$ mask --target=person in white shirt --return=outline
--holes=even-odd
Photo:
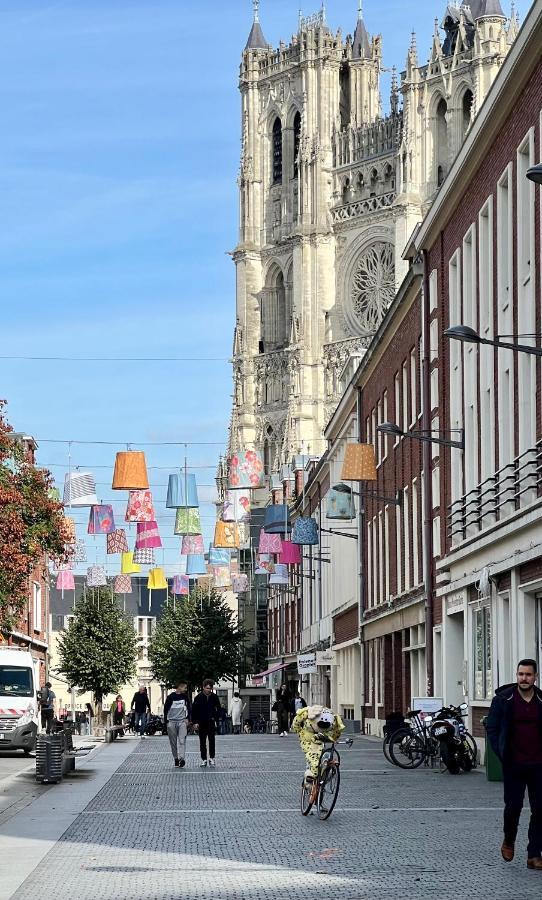
[[[246,707],[239,695],[239,692],[234,692],[229,709],[229,714],[232,720],[233,732],[235,735],[240,733],[242,714]]]

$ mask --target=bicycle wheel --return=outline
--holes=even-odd
[[[389,746],[389,751],[392,762],[400,768],[411,769],[419,767],[422,763],[425,756],[425,746],[423,740],[417,735],[408,730],[397,731],[390,741]]]
[[[314,804],[314,784],[312,783],[306,784],[306,780],[303,778],[301,786],[301,796],[300,801],[302,815],[307,816],[310,812]]]
[[[338,764],[330,764],[327,768],[321,781],[317,801],[317,811],[318,817],[322,820],[326,820],[331,814],[335,806],[339,792],[340,782],[340,770]]]
[[[389,743],[392,738],[386,735],[383,740],[382,750],[385,757],[387,761],[391,763],[393,762],[390,756],[389,751]]]

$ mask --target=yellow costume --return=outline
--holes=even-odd
[[[318,733],[324,733],[332,740],[337,741],[345,727],[340,717],[327,708],[318,705],[304,708],[298,711],[292,723],[292,730],[298,734],[302,750],[304,751],[309,769],[305,775],[311,774],[313,778],[317,777],[319,760],[324,745],[317,737]]]

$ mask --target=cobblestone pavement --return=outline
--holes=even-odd
[[[538,900],[542,895],[542,875],[525,869],[526,815],[518,843],[518,859],[509,865],[500,860],[502,785],[487,783],[482,772],[453,776],[430,770],[407,772],[392,767],[384,760],[379,744],[358,738],[352,750],[343,752],[340,796],[335,812],[327,822],[302,817],[297,807],[303,761],[295,737],[243,736],[218,739],[217,770],[200,770],[195,739],[190,739],[186,770],[174,770],[166,738],[154,738],[134,744],[134,750],[18,891],[12,900],[33,900],[44,894],[63,900],[261,900],[310,900],[318,896],[340,900],[458,900]]]

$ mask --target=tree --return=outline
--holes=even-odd
[[[131,621],[126,618],[118,606],[109,588],[98,588],[87,592],[76,604],[74,617],[59,638],[58,647],[60,662],[58,670],[79,693],[92,692],[99,712],[104,695],[117,692],[119,688],[136,675],[137,638]]]
[[[178,680],[185,680],[193,687],[201,684],[205,677],[218,681],[223,678],[233,679],[237,676],[245,635],[243,630],[238,626],[235,615],[219,593],[213,590],[209,592],[196,589],[186,598],[175,604],[170,603],[157,625],[149,645],[149,658],[156,678],[168,686],[175,685]]]
[[[13,430],[4,416],[5,402],[0,400],[0,630],[6,634],[17,627],[18,620],[28,601],[29,578],[34,569],[44,561],[46,553],[60,562],[64,557],[66,537],[62,505],[51,497],[53,482],[49,472],[36,467],[23,443],[13,435]]]

